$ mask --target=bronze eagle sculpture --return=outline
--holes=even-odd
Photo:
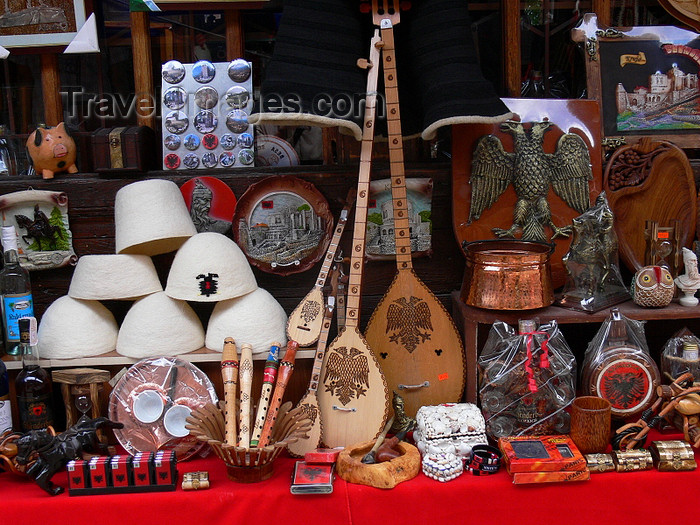
[[[554,190],[568,205],[579,213],[583,213],[590,206],[589,181],[593,179],[588,149],[582,138],[574,133],[565,133],[559,139],[554,153],[545,153],[543,146],[545,133],[553,124],[547,120],[532,123],[528,130],[523,122],[507,121],[501,124],[501,129],[513,135],[514,152],[506,152],[500,139],[494,135],[487,135],[479,140],[475,149],[470,182],[472,186],[469,222],[478,219],[485,210],[491,207],[512,182],[517,198],[513,214],[513,225],[508,229],[492,228],[497,237],[514,237],[518,231],[522,231],[521,239],[548,242],[545,232],[547,225],[553,230],[552,239],[569,236],[572,232],[571,225],[559,227],[553,223],[549,203],[547,199],[550,183]]]

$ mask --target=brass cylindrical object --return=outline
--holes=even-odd
[[[647,449],[633,449],[635,450],[621,451],[613,451],[613,459],[617,472],[623,472],[645,470],[650,470],[653,466],[653,462],[651,454]]]
[[[611,454],[597,453],[592,454],[585,454],[584,456],[586,460],[589,471],[593,473],[597,473],[613,471],[615,470],[615,465]]]
[[[653,461],[654,466],[660,471],[680,471],[693,470],[697,468],[697,464],[694,458],[694,453],[690,444],[684,441],[678,440],[672,440],[668,441],[653,441],[650,447],[650,451]]]

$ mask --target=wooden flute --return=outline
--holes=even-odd
[[[299,345],[296,341],[289,340],[286,351],[284,356],[280,362],[274,393],[272,397],[259,443],[259,449],[268,445],[272,435],[272,430],[278,414],[286,388],[293,371],[296,353]]]
[[[240,400],[238,446],[245,448],[249,448],[250,434],[250,418],[251,396],[253,373],[252,344],[244,343],[241,346],[241,352],[239,368]]]
[[[263,381],[260,398],[258,405],[252,437],[250,443],[250,448],[255,447],[259,444],[266,417],[270,403],[272,392],[275,382],[279,365],[279,361],[278,357],[281,343],[275,342],[271,347],[266,361],[263,376]]]
[[[224,400],[225,438],[226,445],[237,446],[237,415],[235,406],[237,395],[238,369],[239,365],[236,345],[233,338],[227,337],[224,342],[221,364],[221,370],[224,388]]]

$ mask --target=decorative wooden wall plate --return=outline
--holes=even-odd
[[[14,226],[17,232],[20,264],[28,270],[38,270],[55,268],[77,263],[78,258],[72,246],[72,234],[69,228],[68,211],[68,195],[63,192],[35,190],[29,189],[0,196],[0,226]]]
[[[185,182],[180,189],[198,233],[207,232],[215,232],[225,234],[230,233],[236,204],[236,198],[230,187],[218,178],[209,176],[202,176],[193,178]]]
[[[697,213],[697,195],[693,171],[683,150],[668,141],[659,141],[646,137],[637,143],[617,149],[607,164],[604,177],[604,189],[615,218],[614,222],[619,244],[619,254],[626,266],[633,272],[645,266],[645,222],[649,220],[656,221],[661,226],[671,226],[670,220],[679,219],[680,235],[680,245],[690,248],[695,236]]]
[[[700,32],[700,3],[695,0],[658,0],[659,4],[668,12],[673,16],[685,24]]]
[[[333,218],[326,199],[312,184],[292,176],[273,176],[251,185],[238,201],[233,220],[233,237],[253,265],[264,271],[281,275],[287,275],[304,271],[314,265],[325,253],[333,232]]]
[[[490,134],[500,139],[506,152],[514,152],[514,140],[511,134],[501,130],[498,124],[453,125],[452,200],[453,229],[458,243],[496,238],[492,228],[509,228],[513,223],[513,214],[517,198],[511,183],[490,207],[483,211],[478,219],[470,221],[470,210],[472,194],[471,173],[476,145],[481,138]],[[602,158],[598,102],[590,100],[559,100],[503,99],[510,110],[517,114],[517,120],[524,123],[539,122],[547,119],[553,124],[544,135],[543,149],[546,154],[552,154],[557,148],[557,142],[564,133],[573,133],[581,137],[588,148],[593,179],[589,181],[590,205],[594,202],[602,187]],[[546,234],[556,247],[550,258],[553,288],[564,285],[566,277],[566,270],[561,259],[567,252],[572,238],[551,238],[552,229],[546,228]],[[569,224],[581,213],[570,207],[550,186],[547,198],[554,224],[560,228]]]

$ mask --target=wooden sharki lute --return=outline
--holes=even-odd
[[[379,36],[377,31],[371,40],[366,101],[357,191],[357,197],[348,288],[346,323],[328,349],[324,358],[322,380],[323,386],[318,393],[323,428],[322,441],[328,447],[346,446],[376,438],[386,422],[389,412],[389,390],[376,358],[368,346],[359,329],[362,277],[363,273],[372,148],[374,136],[374,122],[376,106],[376,92],[379,69]]]
[[[377,0],[372,1],[374,23],[380,25],[381,29],[388,135],[396,252],[397,274],[371,316],[365,334],[368,343],[380,364],[390,389],[399,393],[404,400],[406,413],[413,418],[421,406],[460,401],[465,384],[465,359],[461,337],[451,317],[443,305],[417,276],[412,267],[410,231],[400,118],[393,27],[399,20],[399,6],[392,8],[393,1],[385,0],[380,7]]]
[[[355,193],[352,189],[347,196],[345,205],[341,212],[316,282],[313,288],[290,314],[286,328],[287,338],[296,341],[302,347],[310,346],[318,340],[323,321],[324,307],[324,299],[323,290],[345,227],[349,213],[355,201]]]
[[[318,447],[320,443],[322,431],[322,426],[317,393],[320,379],[323,360],[325,354],[335,306],[335,296],[329,296],[326,303],[321,331],[317,344],[309,386],[305,394],[296,406],[306,414],[311,421],[311,429],[307,432],[306,437],[302,438],[288,446],[289,452],[294,455],[301,456]]]

